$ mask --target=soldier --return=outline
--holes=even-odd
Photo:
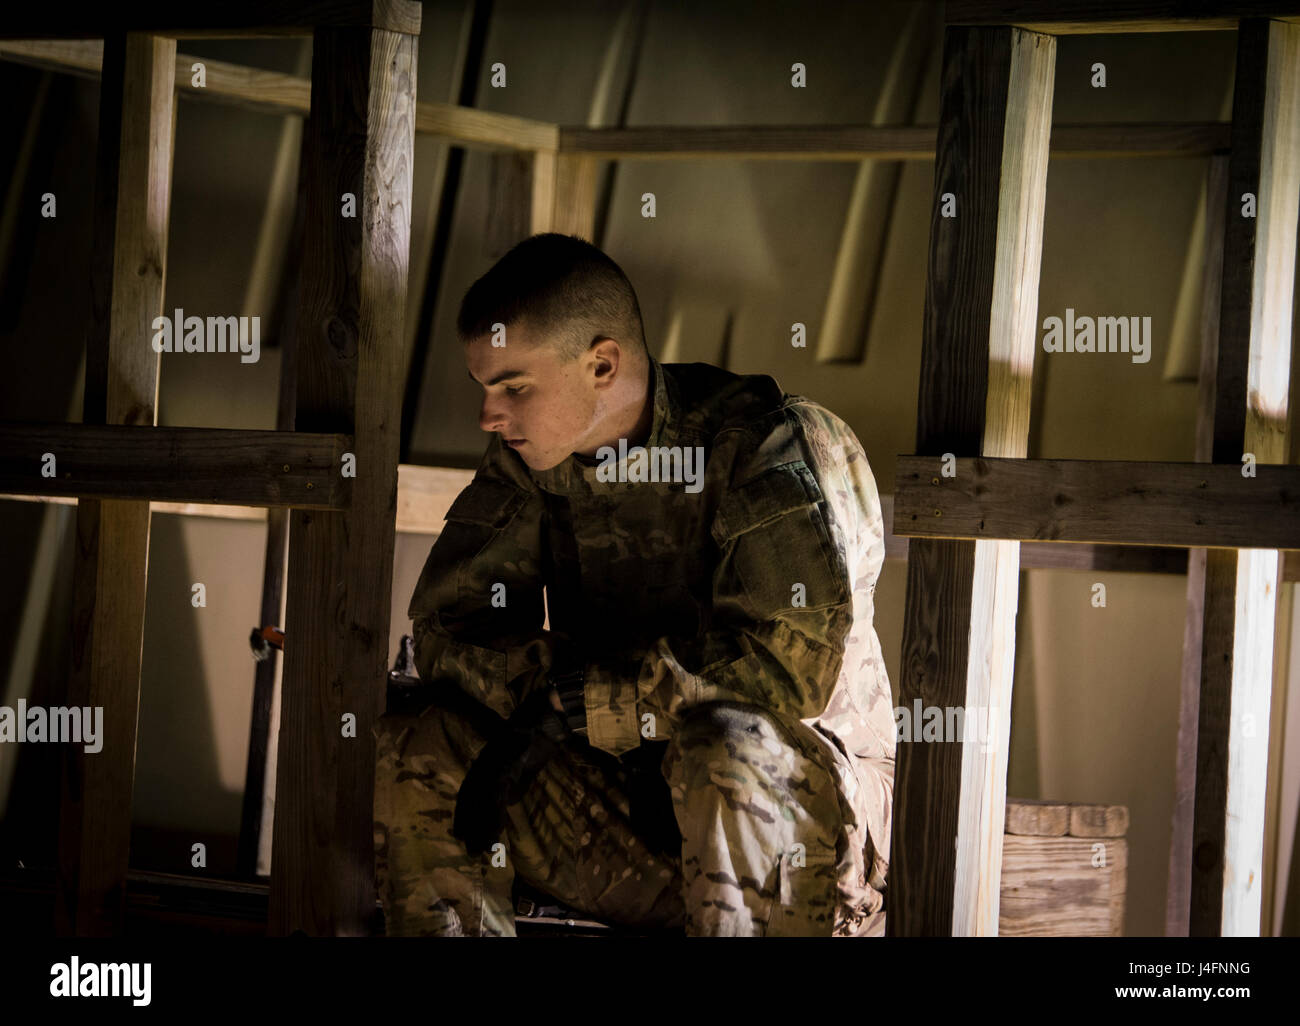
[[[636,295],[620,268],[597,248],[575,237],[543,233],[518,244],[466,292],[457,321],[470,376],[485,389],[479,426],[494,435],[474,478],[452,505],[410,603],[418,670],[430,687],[453,689],[462,707],[437,703],[419,715],[387,714],[377,727],[376,812],[377,877],[390,935],[515,935],[511,890],[515,874],[569,906],[610,923],[682,929],[689,935],[881,935],[896,741],[890,689],[873,621],[873,595],[885,552],[879,494],[864,452],[847,424],[811,400],[783,393],[771,376],[733,374],[705,364],[663,365],[648,355]]]

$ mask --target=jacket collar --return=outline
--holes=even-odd
[[[557,466],[545,471],[528,470],[529,474],[542,490],[560,494],[587,494],[595,490],[608,491],[612,486],[597,479],[597,472],[603,461],[571,454]],[[649,371],[653,384],[653,415],[649,436],[644,444],[648,447],[672,444],[679,425],[680,402],[675,385],[656,358],[649,356]],[[620,458],[616,465],[626,465],[626,458]],[[617,453],[620,448],[616,440],[612,445]]]

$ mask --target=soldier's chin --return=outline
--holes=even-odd
[[[532,451],[530,445],[516,451],[531,470],[543,471],[550,470],[563,461],[564,457],[556,457],[551,454]]]

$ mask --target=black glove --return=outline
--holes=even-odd
[[[544,687],[535,691],[503,722],[471,765],[458,793],[451,834],[464,841],[470,854],[482,854],[498,841],[504,826],[506,806],[519,800],[538,771],[554,756],[570,733],[563,718],[551,705],[551,687]]]

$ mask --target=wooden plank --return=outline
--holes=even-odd
[[[1021,569],[1103,570],[1112,572],[1180,574],[1187,573],[1187,554],[1178,548],[1130,545],[1098,545],[1064,542],[1021,542]],[[450,503],[471,480],[473,470],[400,464],[396,533],[438,535]],[[266,508],[259,507],[152,501],[150,506],[152,513],[266,522]],[[895,535],[892,529],[892,495],[881,495],[886,531],[886,560],[898,561],[907,559],[909,538]],[[29,501],[75,505],[76,497],[0,494],[0,500]],[[1300,581],[1300,551],[1284,552],[1283,581]]]
[[[1109,839],[1024,837],[1008,835],[1004,840],[1002,865],[1001,906],[998,936],[1117,936],[1122,935],[1127,863],[1127,843],[1122,837]],[[1105,865],[1098,865],[1104,855]]]
[[[312,114],[307,130],[306,234],[299,362],[297,428],[310,431],[345,430],[354,436],[358,485],[348,512],[294,512],[291,520],[286,631],[295,639],[284,655],[271,882],[270,932],[363,936],[374,910],[373,827],[374,720],[384,702],[394,546],[404,313],[408,271],[417,46],[414,38],[383,31],[320,29],[314,36]],[[349,190],[358,196],[358,218],[339,217],[338,197]],[[342,737],[343,715],[355,716],[355,736]]]
[[[417,105],[415,123],[416,131],[444,136],[460,145],[505,149],[530,150],[557,147],[559,129],[557,125],[526,118],[437,102],[428,102]]]
[[[454,499],[471,482],[474,470],[401,464],[399,468],[399,482],[395,531],[402,533],[433,535],[440,533],[446,513]],[[151,512],[158,513],[266,522],[267,516],[266,508],[154,501],[150,503]],[[46,497],[0,493],[0,500],[38,501],[59,504],[76,505],[76,497]]]
[[[689,159],[836,161],[887,160],[934,160],[937,128],[933,126],[811,125],[703,126],[690,125],[611,128],[559,127],[559,151],[584,154],[604,159],[669,160]],[[1050,151],[1053,159],[1083,157],[1193,157],[1227,151],[1231,126],[1218,123],[1149,124],[1107,124],[1053,125]]]
[[[1023,458],[1028,436],[1029,388],[1036,342],[1036,311],[1056,41],[1014,29],[948,29],[945,38],[941,83],[941,105],[918,408],[917,451],[933,456],[948,452]],[[1005,811],[1006,745],[899,743],[894,809],[888,933],[892,935],[994,935],[998,927],[999,878]],[[991,710],[998,738],[1009,724],[1018,572],[1017,544],[937,540],[914,541],[909,552],[900,702]],[[940,217],[941,197],[947,191],[957,192],[964,214],[956,219]]]
[[[602,159],[675,160],[725,159],[730,160],[934,160],[936,126],[847,125],[653,126],[606,128],[567,126],[439,102],[419,102],[416,108],[416,132],[439,135],[465,148],[520,151],[551,150]],[[1227,122],[1135,123],[1108,124],[1061,124],[1053,126],[1050,147],[1052,159],[1165,157],[1190,158],[1228,152],[1231,126]],[[177,88],[188,98],[231,104],[265,112],[306,114],[310,108],[310,83],[307,78],[203,58],[207,83],[202,89],[192,85],[192,64],[200,58],[180,53],[177,58]],[[94,77],[99,72],[102,44],[95,40],[16,40],[0,42],[0,58],[33,66]]]
[[[1185,617],[1175,774],[1175,793],[1166,904],[1166,936],[1186,936],[1188,931],[1198,720],[1199,711],[1207,549],[1194,547],[1187,552],[1187,605]],[[1205,191],[1206,200],[1203,280],[1200,317],[1201,347],[1198,376],[1195,457],[1200,463],[1213,460],[1213,433],[1225,219],[1227,201],[1228,161],[1223,156],[1211,160]],[[1292,571],[1300,571],[1300,553],[1290,552],[1287,561]]]
[[[898,456],[895,494],[894,533],[915,538],[993,538],[1218,548],[1300,549],[1300,466],[1259,463],[1255,478],[1242,477],[1240,460],[1233,464],[1159,463],[1125,461],[974,458],[957,456],[954,477],[943,477],[939,458]]]
[[[1300,25],[1248,20],[1239,28],[1234,97],[1233,149],[1229,169],[1213,446],[1215,464],[1235,463],[1248,451],[1263,463],[1284,463],[1288,457],[1287,432],[1297,221],[1300,211]],[[1207,557],[1189,927],[1192,936],[1260,934],[1265,805],[1279,549],[1296,543],[1251,551],[1209,553]],[[1293,502],[1277,502],[1271,520],[1300,527]],[[1240,196],[1249,191],[1257,196],[1256,217],[1242,217]]]
[[[439,534],[449,506],[473,478],[475,471],[401,464],[398,469],[397,529],[407,533]]]
[[[1028,836],[1065,836],[1069,831],[1070,809],[1068,804],[1056,801],[1044,800],[1015,799],[1008,797],[1006,801],[1005,833]]]
[[[1070,836],[1084,838],[1113,838],[1122,837],[1127,834],[1130,820],[1128,807],[1120,805],[1085,803],[1069,803],[1069,825],[1068,832]]]
[[[352,448],[347,435],[204,428],[173,428],[88,424],[0,424],[0,488],[11,493],[108,498],[160,499],[173,502],[254,505],[286,505],[320,509],[342,509],[348,505],[352,481],[340,475],[342,454]],[[45,452],[54,454],[56,477],[42,477]],[[150,349],[138,336],[130,340],[134,351]]]
[[[433,327],[450,244],[466,155],[464,146],[435,145],[424,230],[411,238],[423,240],[423,246],[412,254],[411,290],[406,317],[406,359],[402,375],[404,383],[399,453],[401,461],[409,461],[419,412],[428,358],[433,345]],[[448,100],[466,107],[473,107],[482,70],[491,10],[489,4],[470,4],[461,14],[460,32],[449,81]],[[506,149],[502,154],[529,163],[530,153]],[[514,198],[517,206],[527,201],[526,195]]]
[[[307,114],[310,110],[310,78],[182,54],[178,54],[176,88],[188,98],[228,104],[269,113]],[[559,128],[553,123],[440,102],[422,102],[416,105],[416,132],[445,136],[447,140],[468,148],[528,151],[539,148],[557,149]],[[97,77],[102,62],[102,43],[98,40],[13,40],[0,42],[0,58],[31,66]],[[192,85],[192,64],[201,59],[205,66],[206,83],[202,88]]]
[[[532,190],[529,223],[532,233],[549,232],[577,235],[590,241],[594,230],[599,161],[592,157],[539,149],[533,156]]]
[[[260,852],[264,833],[269,837],[273,826],[273,789],[267,789],[267,779],[273,747],[273,711],[278,688],[279,656],[272,648],[267,657],[254,663],[254,683],[236,865],[236,873],[248,879],[257,877]],[[298,151],[297,178],[292,189],[292,199],[283,201],[290,211],[287,247],[291,256],[277,282],[277,294],[271,304],[277,314],[276,338],[280,351],[276,431],[293,431],[296,421],[298,329],[297,314],[302,292],[302,257],[305,235],[305,169],[307,154],[303,139],[305,124],[298,124],[290,139]],[[289,523],[288,509],[279,508],[268,511],[258,627],[283,624],[284,593]],[[310,72],[310,46],[304,46],[299,66],[304,73]]]
[[[179,5],[167,0],[129,0],[111,5],[90,5],[80,8],[31,6],[9,9],[0,25],[0,37],[15,39],[59,38],[103,38],[116,31],[146,32],[168,38],[214,38],[311,34],[316,26],[347,27],[369,27],[419,36],[422,7],[418,0],[325,0],[307,5],[291,0],[224,0],[220,3]]]
[[[101,751],[91,754],[78,745],[63,746],[55,920],[60,935],[109,935],[120,932],[129,848],[150,516],[148,502],[86,500],[78,504],[71,636],[71,666],[64,705],[103,710]],[[89,326],[83,418],[87,425],[154,424],[159,356],[143,343],[162,308],[174,129],[174,41],[115,32],[107,37],[100,101],[91,268],[91,322]]]
[[[1266,17],[1300,19],[1300,4],[1293,0],[947,0],[947,19],[949,24],[976,25],[1011,25],[1056,35],[1236,29],[1240,19]]]

